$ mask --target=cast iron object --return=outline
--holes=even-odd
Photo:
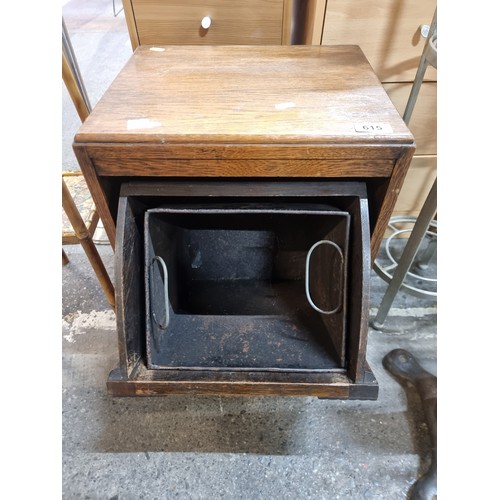
[[[432,462],[428,470],[414,485],[411,500],[430,500],[437,495],[437,377],[431,374],[422,368],[411,353],[403,349],[395,349],[388,353],[383,360],[383,366],[395,377],[401,381],[408,381],[414,385],[420,398],[428,427],[432,444]]]

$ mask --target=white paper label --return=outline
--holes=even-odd
[[[385,123],[358,123],[353,125],[356,132],[362,133],[373,134],[390,134],[393,132],[392,128],[389,124]]]
[[[149,129],[159,127],[161,126],[161,122],[152,120],[148,118],[141,118],[139,119],[133,119],[127,120],[127,129],[130,130]]]

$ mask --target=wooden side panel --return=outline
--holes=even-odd
[[[116,292],[116,309],[120,371],[123,377],[129,377],[139,361],[145,356],[144,272],[143,267],[143,242],[141,218],[136,216],[132,205],[135,201],[123,196],[119,201],[117,228],[117,245],[115,255]]]
[[[351,244],[350,285],[349,295],[350,299],[350,308],[348,332],[346,339],[347,343],[348,375],[354,382],[361,382],[364,377],[364,365],[366,357],[366,352],[368,329],[369,306],[370,256],[370,226],[368,208],[368,202],[366,198],[360,198],[358,202],[352,204]]]
[[[103,224],[111,246],[115,248],[116,232],[115,222],[110,212],[109,195],[106,190],[102,181],[98,176],[91,158],[88,155],[87,149],[83,145],[73,144],[73,149],[93,199],[96,206],[96,209]]]
[[[307,29],[307,34],[306,43],[310,43],[312,45],[317,45],[321,44],[323,33],[323,29],[326,10],[327,0],[314,0],[314,15],[310,16],[310,18]]]
[[[294,0],[284,0],[283,3],[282,31],[281,41],[282,45],[291,45],[292,30],[292,26],[293,6]]]
[[[370,218],[372,222],[371,251],[372,261],[376,258],[381,243],[398,197],[407,173],[413,154],[412,149],[404,153],[396,164],[393,174],[386,184],[381,186],[375,190],[369,189],[369,198],[372,203],[372,207],[380,207],[375,214],[371,208]]]
[[[133,7],[132,0],[122,0],[122,4],[124,9],[124,13],[127,25],[127,27],[133,52],[139,46],[139,42]]]

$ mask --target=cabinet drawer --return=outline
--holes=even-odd
[[[199,0],[184,2],[180,0],[132,0],[132,4],[139,45],[204,44],[215,45],[238,44],[248,45],[269,44],[281,44],[283,8],[283,0],[254,0],[242,2],[233,2],[229,0],[213,0],[208,2]],[[203,28],[201,22],[207,15],[210,19],[210,27]]]
[[[416,147],[416,155],[429,155],[437,153],[437,84],[433,82],[425,82],[421,86],[409,124],[409,128],[415,137]],[[411,90],[412,83],[388,83],[383,85],[392,102],[402,116],[406,107]]]
[[[422,0],[418,2],[403,2],[399,0],[328,0],[327,5],[322,40],[322,45],[349,44],[359,45],[367,57],[377,75],[382,82],[413,81],[424,45],[425,40],[420,33],[420,25],[431,23],[436,4],[434,0]],[[436,80],[436,70],[429,66],[425,76],[426,80]]]
[[[429,156],[415,156],[412,160],[403,185],[397,200],[392,216],[418,216],[428,194],[436,177],[437,161],[437,157],[433,155]]]

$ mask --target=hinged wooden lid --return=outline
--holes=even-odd
[[[75,143],[141,143],[162,144],[185,143],[222,144],[333,144],[412,145],[414,139],[358,46],[140,46],[105,93],[75,136]]]

